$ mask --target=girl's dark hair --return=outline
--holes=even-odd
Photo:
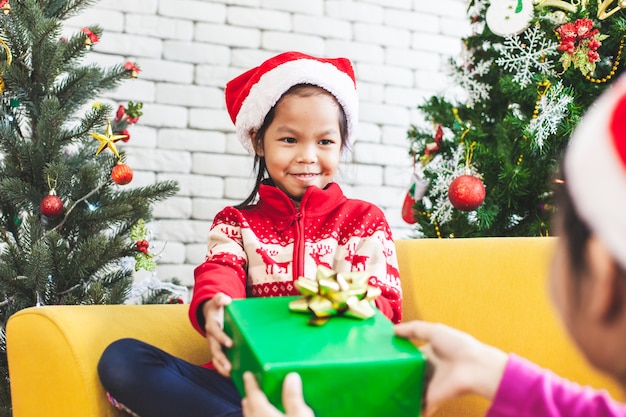
[[[572,278],[578,282],[583,273],[587,269],[586,247],[592,231],[579,215],[576,209],[571,195],[566,184],[567,180],[561,168],[559,178],[554,181],[554,193],[558,219],[560,223],[560,230],[564,234],[569,260],[571,267]]]
[[[560,230],[564,236],[567,252],[570,269],[570,275],[574,285],[574,290],[578,297],[582,278],[588,267],[588,260],[586,254],[586,248],[592,232],[590,228],[580,216],[577,211],[571,194],[566,184],[566,179],[561,169],[560,177],[562,180],[555,180],[554,193],[558,218],[554,218],[560,223]],[[626,269],[616,262],[618,270],[617,273],[626,280]]]
[[[288,89],[266,115],[262,124],[252,139],[254,149],[258,149],[262,147],[265,134],[269,126],[274,119],[277,105],[285,97],[289,95],[297,95],[303,97],[307,97],[319,94],[326,94],[333,98],[337,104],[339,111],[339,120],[340,134],[342,142],[342,149],[347,146],[346,141],[348,134],[347,118],[343,108],[332,94],[319,86],[304,83],[294,85]],[[265,158],[255,153],[253,170],[256,174],[256,180],[252,191],[248,197],[242,202],[234,207],[240,209],[248,207],[255,201],[260,185],[267,177],[269,182],[272,180],[268,178]]]

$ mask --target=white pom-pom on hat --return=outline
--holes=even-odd
[[[592,231],[607,247],[621,266],[626,268],[626,78],[622,77],[610,86],[587,111],[574,131],[564,159],[564,167],[567,188],[571,195],[578,213]]]
[[[346,145],[353,143],[358,117],[358,100],[354,71],[350,61],[346,58],[319,58],[293,51],[283,53],[268,59],[259,66],[245,72],[227,83],[225,91],[226,108],[235,126],[238,139],[249,153],[254,154],[254,150],[249,133],[260,128],[267,114],[289,88],[298,84],[310,84],[321,87],[333,95],[342,107],[346,116],[348,135]]]

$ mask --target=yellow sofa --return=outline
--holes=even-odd
[[[550,258],[555,242],[555,238],[476,238],[445,240],[426,239],[397,241],[397,248],[404,293],[404,320],[417,318],[445,323],[469,332],[484,341],[524,356],[571,379],[599,388],[605,388],[616,397],[622,398],[617,386],[592,370],[568,340],[549,302],[546,277]],[[191,328],[186,315],[188,305],[154,305],[138,306],[51,306],[25,309],[12,316],[7,327],[8,354],[14,417],[75,416],[124,416],[108,404],[96,373],[96,365],[101,352],[111,341],[128,336],[139,338],[196,363],[203,363],[209,359],[204,339]],[[458,417],[481,416],[488,404],[484,400],[468,396],[448,403],[437,415]]]

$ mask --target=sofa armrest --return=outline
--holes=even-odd
[[[7,323],[7,349],[13,411],[13,417],[56,416],[115,416],[124,415],[109,405],[97,374],[97,364],[103,351],[112,341],[126,337],[133,337],[155,345],[168,352],[197,364],[206,363],[210,358],[205,340],[192,328],[187,317],[188,305],[99,305],[95,306],[56,306],[34,307],[22,310],[12,316]]]

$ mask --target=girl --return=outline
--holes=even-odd
[[[569,333],[591,364],[612,377],[626,390],[626,77],[609,88],[590,110],[575,131],[563,162],[563,181],[556,181],[557,212],[554,224],[559,239],[552,264],[550,285],[553,301]],[[493,401],[486,417],[567,417],[626,416],[626,406],[611,399],[606,393],[581,387],[514,355],[508,355],[494,347],[483,344],[469,335],[443,325],[415,321],[396,325],[396,335],[430,342],[423,350],[435,369],[425,394],[425,416],[431,416],[443,402],[467,394],[476,394]],[[266,417],[283,415],[268,403],[251,374],[245,374],[247,395],[243,402],[245,417]],[[291,417],[310,417],[312,413],[302,400],[301,382],[296,374],[286,377],[283,393],[287,415]]]
[[[99,364],[100,379],[114,402],[143,416],[241,416],[241,400],[229,376],[231,366],[222,348],[232,346],[232,342],[222,330],[223,308],[234,298],[298,295],[293,281],[302,276],[314,277],[318,264],[340,271],[368,271],[371,284],[382,289],[382,295],[376,299],[376,306],[395,323],[401,321],[401,291],[394,245],[389,227],[380,209],[370,203],[346,198],[333,179],[338,169],[341,154],[354,140],[358,106],[354,73],[350,62],[346,58],[324,59],[290,51],[276,56],[230,81],[225,90],[227,108],[243,146],[256,157],[257,182],[250,196],[238,206],[225,208],[216,215],[208,237],[208,253],[205,262],[196,268],[194,289],[189,311],[190,322],[207,339],[213,362],[204,366],[194,366],[139,341],[126,339],[114,343],[105,350]]]

